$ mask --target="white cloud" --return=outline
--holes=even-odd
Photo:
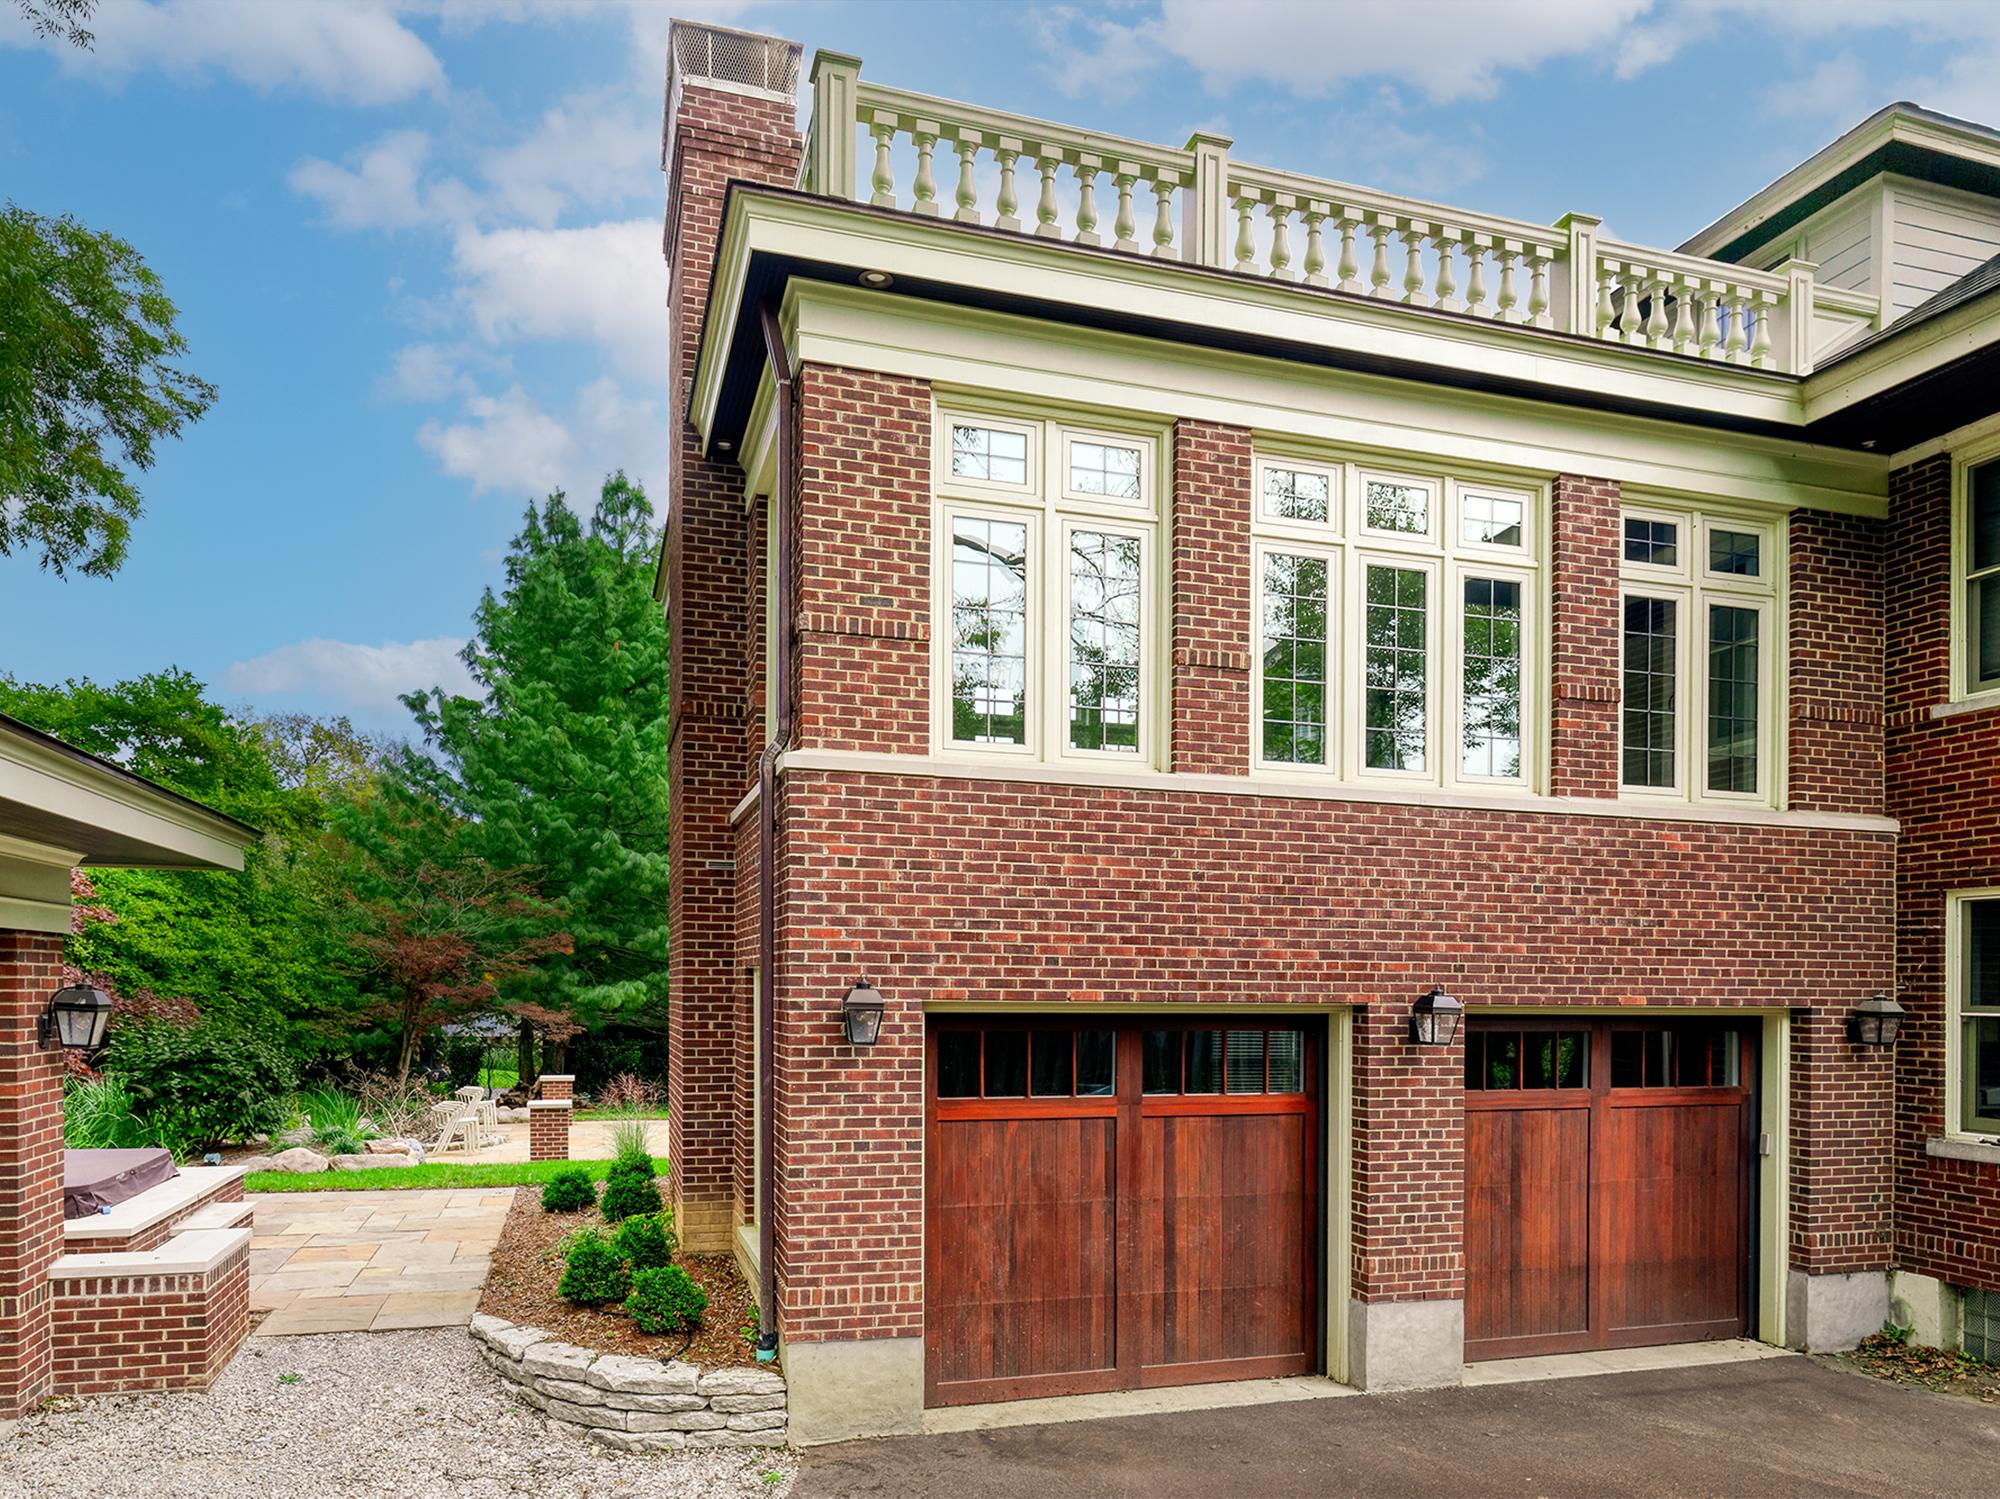
[[[262,91],[297,90],[347,104],[379,105],[446,88],[444,67],[425,42],[377,0],[104,0],[90,23],[97,40],[89,52],[56,43],[55,52],[66,70],[120,77],[151,68],[188,79],[222,74]],[[38,45],[22,25],[0,33],[0,37],[19,45]]]
[[[437,402],[453,394],[466,394],[474,388],[463,369],[459,352],[438,343],[420,342],[397,351],[391,370],[378,384],[378,394],[389,398],[421,403]]]
[[[644,218],[562,229],[517,228],[461,232],[454,241],[453,268],[460,281],[457,298],[481,338],[496,344],[521,339],[582,340],[597,344],[627,373],[657,380],[664,371],[668,345],[667,272],[661,253],[659,222]]]
[[[661,196],[662,190],[658,166],[659,118],[625,106],[630,91],[599,91],[572,96],[545,113],[533,132],[513,145],[487,154],[480,169],[488,184],[488,207],[495,213],[547,226],[568,208],[619,206],[640,195]]]
[[[471,481],[475,496],[493,489],[538,496],[562,485],[576,452],[576,443],[567,426],[541,409],[517,384],[498,396],[474,395],[465,401],[465,420],[453,422],[428,421],[419,429],[418,440],[437,460],[444,473]]]
[[[222,675],[225,688],[258,699],[297,699],[381,721],[402,715],[397,699],[403,693],[440,687],[450,693],[477,697],[479,690],[458,655],[466,643],[463,638],[438,638],[371,645],[316,638],[287,645],[257,657],[228,666]]]
[[[432,139],[422,131],[405,130],[386,133],[370,146],[349,156],[350,165],[342,166],[317,158],[305,158],[294,167],[287,179],[293,190],[319,203],[330,226],[348,230],[399,230],[434,224],[460,222],[470,218],[475,203],[471,192],[454,179],[425,184],[422,174],[432,152]]]

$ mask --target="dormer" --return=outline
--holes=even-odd
[[[1886,328],[1923,307],[1928,315],[1943,310],[1944,303],[1925,308],[1944,292],[1964,293],[1968,278],[2000,254],[2000,132],[1902,102],[1887,106],[1681,245],[1683,253],[1769,270],[1795,257],[1815,264],[1817,284],[1879,300],[1879,326]]]

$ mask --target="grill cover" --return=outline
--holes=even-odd
[[[174,1177],[178,1173],[170,1153],[164,1148],[65,1150],[64,1155],[64,1218],[71,1219],[91,1216]]]

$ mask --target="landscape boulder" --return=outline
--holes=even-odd
[[[355,1154],[341,1154],[331,1157],[330,1166],[336,1170],[363,1170],[379,1168],[413,1166],[419,1164],[419,1157],[407,1154],[372,1154],[364,1152]]]
[[[270,1158],[270,1169],[301,1174],[312,1174],[327,1171],[330,1167],[328,1159],[317,1152],[302,1146],[293,1146]]]

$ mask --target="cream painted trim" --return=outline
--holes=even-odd
[[[1353,1081],[1353,1008],[1345,1007],[1329,1012],[1326,1052],[1325,1175],[1325,1206],[1327,1261],[1323,1274],[1325,1373],[1343,1385],[1349,1380],[1352,1250],[1352,1191],[1354,1122]]]
[[[69,936],[72,930],[72,908],[70,904],[35,900],[23,897],[0,896],[0,928],[52,935]]]
[[[75,868],[83,862],[83,854],[79,851],[59,848],[36,841],[0,834],[0,858],[8,858],[65,869]]]
[[[1965,978],[1967,955],[1965,950],[1966,906],[1969,902],[2000,899],[2000,885],[1947,890],[1944,895],[1943,1055],[1944,1119],[1943,1139],[2000,1146],[2000,1134],[1968,1129],[1964,1123],[1964,1104],[1962,1039]]]
[[[1772,1152],[1759,1158],[1759,1231],[1758,1336],[1761,1341],[1780,1347],[1787,1346],[1786,1310],[1789,1279],[1789,1191],[1791,1170],[1790,1097],[1791,1065],[1791,1018],[1789,1012],[1766,1012],[1760,1049],[1761,1070],[1762,1130],[1771,1136]]]
[[[145,856],[110,860],[131,867],[210,867],[241,871],[244,851],[257,835],[221,817],[17,734],[0,733],[0,801],[16,802],[105,835],[117,842],[144,845],[151,851]],[[86,848],[83,862],[94,862],[98,855]]]
[[[1931,457],[1983,442],[1990,437],[2000,437],[2000,412],[1996,412],[1923,443],[1891,454],[1888,460],[1891,470],[1896,470]]]
[[[1579,473],[1689,500],[1814,508],[1881,518],[1887,514],[1888,461],[1875,455],[1736,433],[1702,430],[1694,440],[1682,424],[1564,407],[1106,332],[1078,333],[1061,325],[975,309],[943,307],[817,282],[792,283],[799,319],[798,359],[900,375],[960,393],[1000,390],[1069,408],[1110,406],[1166,419],[1189,418],[1254,429],[1262,447],[1304,442],[1330,445],[1362,460],[1444,467],[1471,465],[1545,479],[1558,473]]]
[[[728,820],[731,825],[737,824],[757,806],[761,792],[761,782],[752,784],[750,789],[731,810]]]
[[[1914,376],[2000,342],[2000,307],[1993,298],[1982,296],[1920,323],[1916,323],[1850,356],[1839,358],[1805,378],[1803,420],[1810,425],[1910,381]]]
[[[2000,686],[1991,682],[1974,683],[1969,675],[1973,666],[1966,649],[1966,607],[1971,568],[1970,521],[1972,470],[2000,462],[2000,434],[1952,452],[1950,477],[1949,596],[1949,701],[1954,704],[1992,698]]]
[[[1317,780],[1302,776],[1241,776],[1110,769],[1078,764],[997,764],[959,757],[796,748],[781,758],[779,772],[815,771],[1080,786],[1251,797],[1437,807],[1489,811],[1884,833],[1897,832],[1899,821],[1889,817],[1669,801],[1641,802],[1619,799],[1441,791],[1419,786],[1375,786]]]
[[[728,342],[740,311],[751,254],[765,252],[826,264],[882,270],[902,279],[984,287],[992,292],[1084,307],[1114,307],[1164,323],[1213,328],[1310,347],[1524,382],[1556,393],[1577,390],[1791,426],[1800,422],[1800,383],[1795,377],[1544,330],[1443,314],[1256,276],[1226,273],[1171,260],[1143,258],[902,214],[889,215],[826,199],[777,195],[737,188],[718,251],[715,288],[696,371],[690,417],[705,436],[713,425]],[[871,291],[878,305],[897,299]]]

